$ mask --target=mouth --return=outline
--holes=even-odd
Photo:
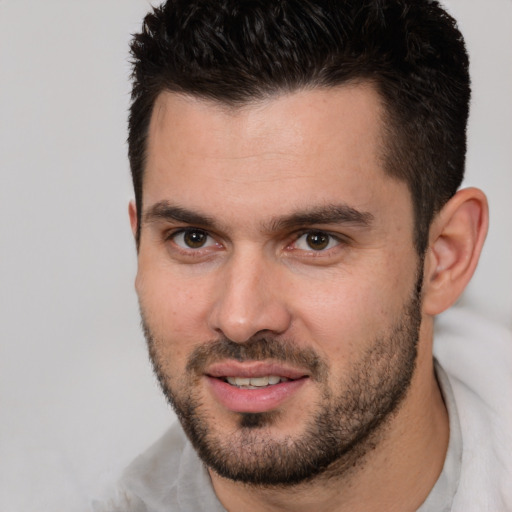
[[[278,408],[297,394],[302,386],[309,380],[309,375],[299,370],[285,367],[282,365],[257,362],[240,363],[236,362],[228,362],[221,364],[216,364],[210,368],[205,376],[217,401],[227,409],[236,412],[264,412]]]
[[[286,377],[275,376],[274,375],[270,376],[254,377],[224,377],[222,380],[233,386],[235,386],[241,389],[260,389],[265,388],[276,385],[282,382],[287,382],[294,379],[289,379]]]
[[[309,377],[308,373],[301,370],[277,363],[253,361],[242,362],[234,361],[229,361],[221,363],[217,363],[208,368],[205,376],[218,379],[228,384],[243,389],[259,389],[277,385],[283,383]]]

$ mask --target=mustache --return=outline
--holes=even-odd
[[[324,380],[327,370],[327,365],[317,353],[312,348],[299,348],[295,342],[272,336],[261,336],[252,338],[242,343],[235,342],[225,337],[205,343],[195,348],[189,358],[186,368],[187,372],[202,375],[209,364],[224,360],[235,360],[241,362],[271,360],[291,365],[308,371],[312,378],[319,380]]]

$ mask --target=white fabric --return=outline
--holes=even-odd
[[[508,331],[464,311],[453,310],[438,322],[435,346],[438,378],[450,417],[450,445],[443,473],[419,512],[492,512],[512,510],[512,403],[509,396],[512,386],[512,337]],[[216,498],[206,470],[178,425],[174,425],[162,438],[128,468],[114,498],[110,502],[94,503],[93,512],[224,512],[223,508]]]
[[[512,511],[512,337],[509,331],[478,317],[471,312],[454,308],[438,321],[434,352],[449,377],[457,406],[463,437],[463,450],[460,481],[451,510],[459,512],[491,512]]]
[[[450,512],[452,509],[453,501],[459,485],[460,479],[462,459],[462,435],[459,416],[452,388],[448,377],[438,361],[435,361],[435,367],[436,375],[449,416],[449,427],[450,431],[448,447],[442,471],[434,487],[425,501],[418,510],[418,512]]]

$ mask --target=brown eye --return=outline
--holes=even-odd
[[[172,238],[175,244],[184,249],[199,249],[209,247],[215,245],[215,240],[206,232],[200,229],[185,229],[174,234]]]
[[[311,232],[306,235],[306,242],[309,247],[314,250],[322,250],[328,247],[331,238],[328,234],[321,232]]]
[[[300,236],[294,243],[294,248],[303,251],[312,251],[319,252],[331,249],[340,244],[340,240],[335,236],[323,231],[309,231]]]
[[[196,249],[204,246],[206,242],[207,238],[207,234],[203,231],[193,230],[195,231],[190,230],[183,233],[183,240],[186,245],[190,248]]]

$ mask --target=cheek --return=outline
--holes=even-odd
[[[305,297],[300,303],[296,302],[296,317],[302,329],[307,333],[307,337],[329,358],[350,359],[367,347],[393,326],[410,296],[413,285],[412,272],[399,272],[395,269],[391,270],[387,265],[382,264],[376,268],[383,269],[379,272],[366,271],[346,273],[314,286],[309,282],[298,283],[295,288],[294,297]]]
[[[136,281],[136,288],[141,308],[146,322],[154,339],[154,350],[159,362],[166,374],[170,375],[176,373],[176,368],[182,368],[186,363],[188,356],[195,346],[204,342],[211,338],[211,333],[207,333],[205,320],[208,309],[205,299],[206,292],[198,286],[192,286],[190,282],[164,272],[152,270],[147,270],[140,266]]]
[[[171,327],[173,331],[185,329],[186,325],[196,320],[206,308],[205,298],[208,294],[208,286],[206,280],[198,280],[184,278],[178,273],[154,264],[145,264],[139,261],[139,268],[136,280],[136,289],[139,300],[144,311],[150,318],[151,323],[156,327],[161,326],[167,331]]]
[[[320,350],[324,351],[328,357],[339,356],[348,357],[350,353],[360,347],[363,340],[367,339],[374,330],[376,326],[382,324],[382,320],[385,315],[381,307],[382,301],[359,284],[358,286],[350,286],[350,283],[343,282],[336,286],[332,286],[319,293],[310,294],[308,302],[302,308],[300,319],[314,343],[318,344]]]

